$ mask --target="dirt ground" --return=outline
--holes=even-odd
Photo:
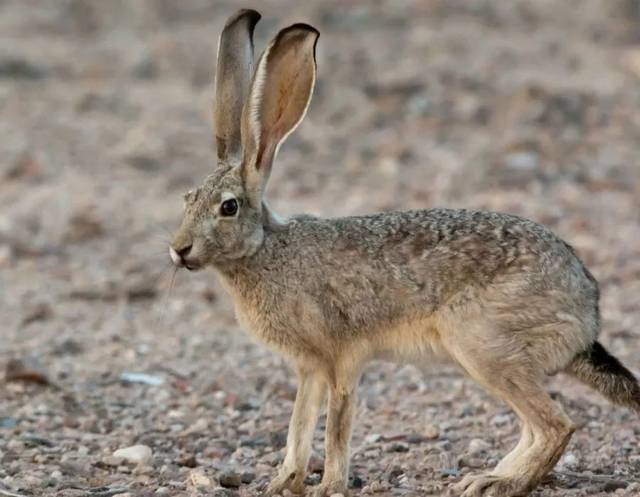
[[[42,496],[256,496],[281,459],[295,388],[293,372],[284,360],[254,341],[236,324],[231,303],[211,272],[172,274],[166,251],[169,234],[181,218],[183,193],[212,169],[211,86],[217,37],[226,17],[244,5],[231,1],[113,0],[0,0],[0,366],[7,376],[0,380],[0,495]],[[268,191],[273,206],[284,215],[302,212],[334,216],[390,209],[448,206],[508,211],[542,222],[572,244],[602,284],[603,343],[635,372],[640,370],[640,9],[634,0],[482,0],[268,1],[253,4],[264,14],[256,33],[258,48],[280,27],[297,20],[309,22],[321,29],[318,58],[319,82],[306,121],[282,148]],[[519,423],[511,412],[448,364],[433,363],[424,371],[378,362],[367,369],[360,386],[351,470],[353,495],[437,496],[465,473],[491,468],[517,441]],[[548,387],[580,427],[554,472],[533,496],[640,496],[640,419],[565,377],[550,378]],[[322,469],[322,420],[318,428],[309,484],[318,483]],[[137,465],[112,455],[115,450],[135,445],[151,448]]]

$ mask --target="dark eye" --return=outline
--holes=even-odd
[[[238,209],[238,204],[237,200],[232,198],[224,201],[221,205],[220,210],[221,214],[228,217],[233,216],[237,213]]]

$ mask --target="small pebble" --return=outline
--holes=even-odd
[[[569,468],[576,468],[578,464],[578,460],[576,456],[575,455],[571,453],[566,453],[561,459],[559,463],[560,466],[563,466]]]
[[[408,444],[401,442],[397,442],[393,444],[388,448],[389,453],[390,452],[408,452],[409,448]]]
[[[235,488],[239,487],[242,483],[241,475],[237,472],[233,470],[225,470],[220,474],[219,478],[220,486],[230,488]]]
[[[365,439],[366,443],[371,444],[378,442],[382,439],[381,435],[376,433],[374,433],[366,436]]]
[[[139,464],[143,464],[149,461],[152,457],[152,452],[151,448],[145,445],[135,445],[130,447],[122,448],[117,450],[113,453],[113,457],[117,458],[121,458],[126,461],[132,463]]]
[[[504,426],[510,423],[511,421],[511,416],[506,414],[502,414],[504,415],[497,415],[492,418],[490,422],[492,426]]]
[[[189,483],[193,486],[197,488],[205,488],[211,486],[211,480],[200,470],[192,470],[189,474],[188,479]]]
[[[485,452],[490,449],[490,445],[482,439],[474,438],[469,443],[467,451],[468,455],[477,455]]]
[[[440,431],[438,427],[430,424],[426,426],[423,432],[423,434],[426,438],[431,440],[433,439],[437,439],[440,435]]]
[[[380,492],[385,489],[384,488],[380,482],[375,481],[368,485],[368,490],[373,493]]]
[[[240,476],[242,484],[248,484],[252,482],[255,478],[256,476],[254,472],[250,471],[243,471]]]

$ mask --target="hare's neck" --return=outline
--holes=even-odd
[[[286,224],[287,220],[274,211],[267,203],[264,199],[262,202],[262,210],[263,224],[268,231],[273,229],[277,229],[282,226]]]

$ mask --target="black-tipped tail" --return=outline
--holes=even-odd
[[[591,349],[576,356],[567,368],[566,372],[573,375],[581,381],[599,392],[614,403],[629,407],[640,413],[640,385],[635,376],[602,346],[599,342],[595,342]]]

